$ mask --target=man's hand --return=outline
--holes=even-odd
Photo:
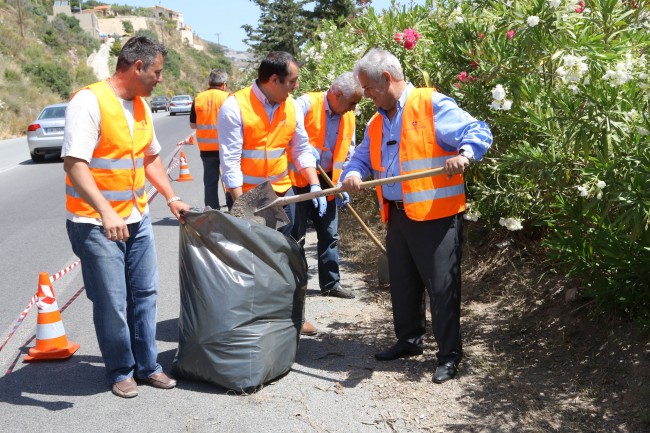
[[[463,173],[466,167],[470,166],[470,160],[466,157],[462,155],[458,155],[451,158],[446,161],[444,168],[445,173],[449,176]]]
[[[341,184],[344,190],[349,193],[360,191],[361,189],[360,185],[362,184],[361,179],[357,176],[352,175],[352,176],[345,177],[347,178]]]
[[[183,213],[189,211],[190,209],[189,205],[180,200],[178,200],[169,204],[169,208],[172,213],[178,220],[182,224],[186,223],[183,218]]]
[[[350,202],[350,198],[348,193],[346,192],[342,192],[339,196],[337,193],[335,200],[337,205],[342,208],[345,208],[348,203]]]
[[[325,197],[319,197],[314,199],[313,197],[312,202],[314,206],[318,211],[320,218],[326,213],[327,205],[327,201]],[[315,184],[310,186],[310,192],[322,191],[321,185]]]
[[[130,237],[127,224],[114,209],[109,207],[100,214],[100,216],[107,240],[112,241],[117,241],[126,242]]]

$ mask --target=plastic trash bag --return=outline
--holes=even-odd
[[[190,212],[184,215],[186,223],[180,226],[180,287],[179,344],[173,367],[175,375],[193,380],[206,381],[240,392],[252,392],[263,384],[288,372],[295,360],[302,323],[307,282],[307,265],[299,245],[275,230],[214,210],[200,213]]]

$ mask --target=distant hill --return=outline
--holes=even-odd
[[[45,105],[68,100],[74,90],[98,80],[92,69],[87,63],[90,56],[99,49],[101,41],[81,29],[79,22],[74,16],[60,15],[52,17],[52,2],[0,2],[0,28],[4,29],[0,41],[0,139],[26,134],[26,128]],[[132,30],[157,39],[165,44],[169,51],[165,66],[163,83],[155,89],[155,94],[195,94],[207,88],[207,79],[212,68],[221,67],[229,71],[234,78],[242,74],[240,68],[245,67],[246,54],[224,49],[216,44],[194,37],[191,46],[186,39],[182,40],[179,32],[173,24],[164,19],[136,17],[133,21],[139,25]],[[116,58],[109,58],[109,72],[114,71]],[[119,51],[124,38],[112,47],[113,51]],[[124,35],[124,29],[119,28],[114,32]]]

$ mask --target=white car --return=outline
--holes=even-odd
[[[169,111],[171,116],[173,116],[177,113],[190,113],[193,100],[190,95],[176,95],[172,97],[169,106]]]
[[[35,121],[30,124],[27,129],[27,141],[31,157],[34,162],[43,161],[47,154],[56,154],[60,156],[64,136],[65,116],[66,109],[68,105],[67,103],[61,103],[47,106],[43,109]]]

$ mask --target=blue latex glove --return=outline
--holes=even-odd
[[[337,193],[335,200],[336,203],[339,207],[344,208],[350,202],[350,198],[348,193],[346,192],[342,192],[340,193],[343,197],[342,199]]]
[[[318,209],[319,217],[322,217],[326,212],[327,206],[327,202],[326,197],[320,197],[318,198],[313,198],[312,200],[312,204],[313,202],[315,208]],[[315,184],[310,186],[310,192],[322,191],[322,189],[319,185]]]
[[[316,165],[319,165],[320,163],[320,155],[319,150],[312,146],[312,148],[311,146],[312,154],[314,157],[316,161]]]

